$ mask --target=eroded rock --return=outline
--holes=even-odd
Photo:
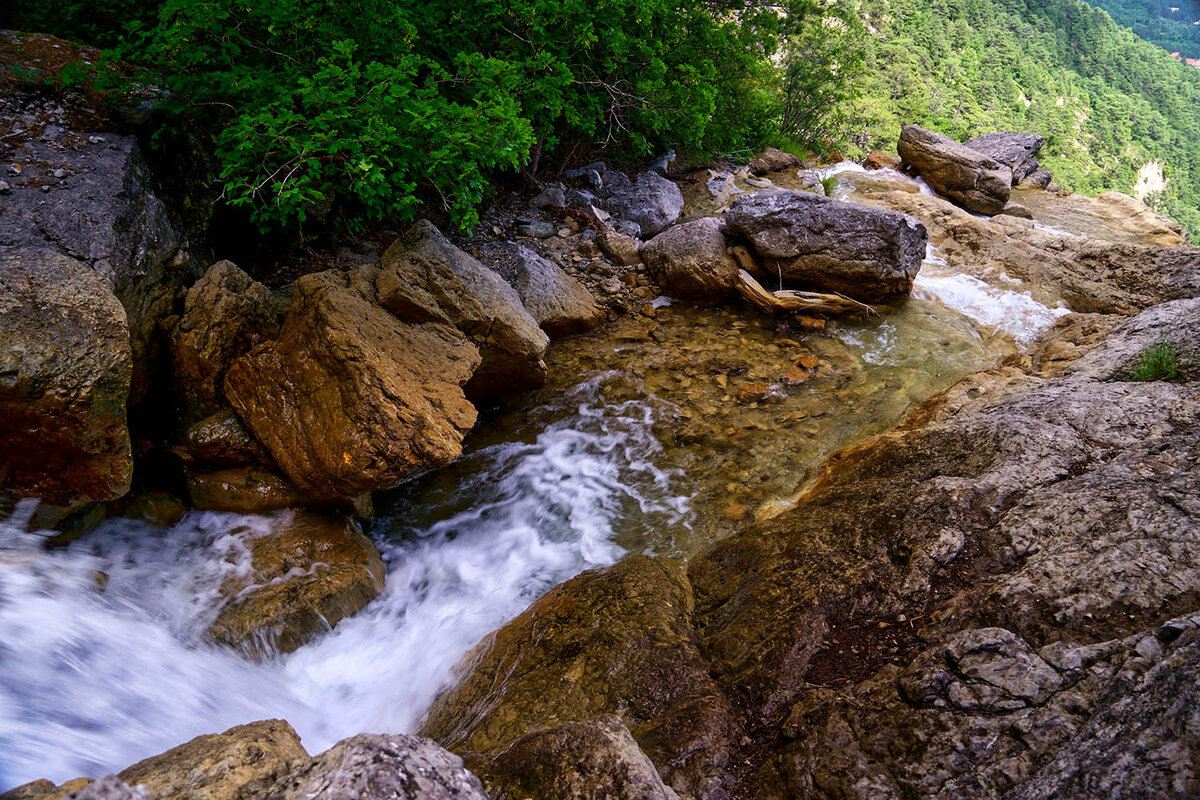
[[[559,267],[527,247],[509,243],[499,247],[504,256],[500,272],[517,291],[525,308],[538,324],[552,340],[590,331],[600,326],[605,319],[604,313],[596,304],[594,297],[579,281],[567,274]]]
[[[674,182],[654,172],[645,172],[631,186],[618,189],[609,194],[606,200],[606,209],[615,216],[638,225],[643,238],[652,237],[664,230],[678,219],[684,207],[682,192]]]
[[[1002,133],[989,133],[964,142],[964,146],[976,151],[1009,168],[1012,173],[1012,184],[1017,185],[1031,173],[1038,169],[1039,163],[1035,157],[1045,142],[1042,137],[1034,134]]]
[[[912,217],[895,213],[880,213],[863,205],[834,200],[807,192],[766,190],[736,199],[726,215],[726,226],[731,235],[746,237],[769,274],[781,273],[784,280],[819,290],[840,292],[862,302],[884,302],[908,295],[925,254],[926,233],[922,224]]]
[[[1008,167],[979,152],[961,144],[946,136],[912,125],[903,125],[897,151],[905,163],[915,168],[937,192],[971,211],[989,215],[999,213],[1009,198],[1012,186],[1012,172]]]

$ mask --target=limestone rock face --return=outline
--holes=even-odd
[[[489,800],[478,779],[463,767],[461,759],[437,746],[434,742],[415,736],[362,734],[342,741],[324,753],[307,762],[297,763],[283,779],[264,791],[243,792],[244,800],[378,800],[383,797],[398,800]]]
[[[454,751],[496,755],[523,736],[541,727],[620,712],[633,735],[673,789],[702,798],[723,796],[733,744],[741,739],[740,725],[728,701],[714,683],[694,644],[688,618],[692,603],[690,590],[680,564],[637,556],[609,568],[587,572],[551,590],[522,615],[485,639],[462,666],[460,682],[435,700],[422,731]]]
[[[271,783],[287,774],[293,762],[307,760],[308,756],[292,726],[282,720],[266,720],[235,727],[221,734],[203,735],[159,755],[138,762],[118,774],[119,779],[130,785],[144,786],[155,800],[225,800],[235,798],[242,787],[257,781]]]
[[[201,279],[187,291],[182,316],[170,335],[176,394],[184,410],[185,423],[189,424],[226,407],[223,389],[224,376],[230,364],[257,344],[274,338],[279,332],[279,322],[270,291],[229,261],[221,261],[212,265]]]
[[[905,213],[921,220],[929,232],[930,240],[950,264],[998,268],[1035,286],[1052,288],[1073,311],[1129,314],[1166,301],[1200,295],[1200,248],[1150,245],[1060,235],[1035,227],[1034,222],[1002,214],[984,221],[937,197],[899,192],[891,192],[862,198],[864,203]]]
[[[117,498],[128,491],[132,475],[132,457],[126,415],[131,376],[131,350],[125,311],[104,280],[85,265],[49,250],[0,250],[0,485],[21,497],[39,497],[46,503],[67,508],[90,502]]]
[[[580,282],[534,251],[521,245],[508,244],[501,246],[505,253],[505,268],[500,272],[517,291],[526,310],[552,340],[590,331],[600,326],[606,317],[592,295]]]
[[[1012,184],[1016,185],[1031,173],[1037,170],[1039,165],[1035,157],[1045,142],[1041,136],[1033,134],[1003,133],[990,133],[966,141],[963,145],[1009,168],[1012,173]]]
[[[938,193],[972,211],[988,215],[1000,213],[1009,198],[1012,186],[1012,170],[995,160],[948,137],[913,125],[904,125],[898,144],[898,152],[905,163],[915,168]]]
[[[297,512],[278,522],[270,535],[251,539],[252,575],[231,579],[221,590],[228,599],[209,629],[214,640],[234,647],[256,660],[281,652],[290,652],[360,609],[383,590],[385,573],[378,551],[352,520],[307,512]]]
[[[678,219],[684,207],[682,192],[674,182],[654,172],[645,172],[632,185],[614,190],[606,199],[606,209],[616,217],[639,225],[642,238],[649,238],[664,230]]]
[[[738,271],[737,262],[727,253],[722,219],[708,217],[673,226],[643,245],[641,252],[642,258],[650,269],[654,271],[665,292],[673,297],[709,303],[720,303],[733,293]]]
[[[619,717],[614,714],[533,731],[521,737],[477,770],[493,796],[520,797],[552,797],[561,800],[679,800],[676,792],[664,784],[653,764],[641,750]]]
[[[543,385],[547,369],[543,359],[549,339],[523,306],[519,294],[500,277],[448,241],[430,222],[420,221],[385,251],[376,283],[380,303],[400,320],[411,323],[438,322],[456,327],[478,346],[482,360],[465,389],[471,399],[482,399],[509,392],[525,391]]]
[[[914,218],[899,213],[883,213],[859,204],[844,202],[801,191],[781,191],[767,190],[737,198],[725,216],[728,233],[747,238],[769,274],[782,273],[782,279],[820,290],[840,292],[863,302],[884,302],[908,295],[924,256],[927,237],[924,226]]]
[[[41,170],[29,168],[17,176],[5,176],[13,191],[4,198],[5,213],[0,215],[0,247],[48,248],[79,261],[97,274],[125,307],[132,357],[131,398],[136,402],[148,388],[153,364],[160,347],[157,331],[160,321],[173,312],[178,295],[198,277],[198,271],[188,255],[180,233],[174,227],[161,200],[152,191],[150,174],[134,138],[106,133],[99,137],[74,136],[75,145],[59,147],[41,137],[23,140],[5,158],[23,164],[53,163],[69,175],[67,188],[44,194],[37,185]]]
[[[462,437],[474,424],[476,412],[461,390],[479,363],[479,351],[459,330],[442,323],[404,323],[372,301],[374,274],[325,272],[299,278],[279,340],[258,346],[233,364],[226,377],[226,397],[257,439],[265,445],[284,474],[305,493],[316,498],[348,498],[395,485],[417,469],[446,465],[460,454]]]

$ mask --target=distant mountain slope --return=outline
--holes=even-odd
[[[1140,170],[1150,176],[1161,165],[1166,187],[1147,196],[1147,201],[1185,226],[1194,241],[1200,241],[1200,70],[1185,66],[1117,24],[1108,15],[1076,0],[859,0],[855,6],[871,34],[864,42],[867,67],[854,113],[858,123],[851,150],[894,149],[902,122],[915,122],[961,139],[992,131],[1029,131],[1047,137],[1041,160],[1065,187],[1092,194],[1111,189],[1133,194]]]
[[[1179,52],[1182,58],[1200,58],[1200,0],[1091,0],[1090,5],[1107,11],[1119,25],[1129,28],[1140,37],[1160,46],[1170,52]]]

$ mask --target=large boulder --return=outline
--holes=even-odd
[[[459,455],[463,436],[473,425],[477,415],[461,389],[480,363],[479,350],[458,329],[438,322],[404,323],[374,302],[374,272],[369,270],[347,274],[330,271],[299,278],[279,340],[256,347],[233,364],[226,377],[225,395],[255,437],[265,445],[284,474],[303,491],[317,498],[349,498],[395,485],[417,470],[446,465]]]
[[[131,349],[125,310],[102,277],[80,262],[48,250],[0,249],[0,485],[15,498],[39,497],[46,503],[67,509],[93,501],[114,499],[128,492],[132,476],[132,455],[126,415],[131,376]]]
[[[748,165],[749,171],[755,175],[764,175],[771,172],[776,172],[788,169],[795,169],[801,166],[800,160],[796,155],[782,151],[773,147],[768,147],[757,157],[751,160]]]
[[[543,358],[549,339],[524,307],[517,292],[499,276],[447,240],[430,222],[421,220],[384,252],[376,282],[380,303],[402,321],[412,323],[438,322],[456,327],[478,346],[482,360],[465,389],[471,399],[484,399],[508,392],[519,392],[539,387],[545,382],[546,368]]]
[[[614,714],[591,719],[564,723],[557,726],[535,730],[519,738],[497,755],[473,770],[483,779],[491,795],[499,797],[552,797],[558,800],[679,800],[676,792],[664,784],[656,768],[642,751],[620,718]]]
[[[220,261],[210,267],[199,281],[187,291],[182,315],[171,333],[171,346],[177,402],[182,406],[185,425],[189,425],[226,407],[223,388],[225,374],[233,360],[250,350],[253,346],[278,336],[280,321],[270,291],[229,261]]]
[[[984,221],[940,198],[903,192],[890,192],[862,198],[862,202],[908,214],[922,221],[939,253],[950,265],[978,269],[998,269],[1041,290],[1049,290],[1074,311],[1129,314],[1166,301],[1200,295],[1200,247],[1157,246],[1064,235],[1040,228],[1034,222],[1002,214]],[[1036,216],[1042,213],[1040,207],[1031,207]],[[1088,210],[1093,212],[1098,206],[1089,203]]]
[[[728,254],[723,221],[717,218],[707,217],[671,227],[644,244],[641,249],[641,256],[667,294],[677,298],[718,304],[734,293],[738,270],[737,262]]]
[[[249,465],[272,466],[273,462],[269,454],[247,429],[242,421],[232,409],[226,408],[202,419],[187,429],[183,438],[183,444],[175,450],[191,466],[201,469],[219,469]]]
[[[1008,201],[1012,186],[1012,171],[1006,166],[979,152],[963,145],[944,135],[926,130],[915,125],[904,125],[898,144],[898,152],[905,163],[913,167],[940,194],[974,212],[991,215],[999,213]]]
[[[308,496],[285,478],[271,470],[258,466],[236,466],[208,471],[200,469],[189,469],[185,472],[192,506],[199,510],[222,511],[243,514],[265,514],[304,504],[308,500]]]
[[[863,302],[886,302],[908,295],[925,255],[927,236],[923,224],[904,214],[883,212],[855,203],[834,200],[808,192],[768,190],[737,198],[725,216],[728,233],[747,239],[770,274],[781,274],[783,279],[819,290],[840,292]]]
[[[118,778],[130,785],[146,787],[155,800],[233,800],[243,786],[257,784],[271,784],[287,775],[293,763],[308,761],[308,755],[292,727],[284,720],[265,720],[235,727],[220,734],[203,735],[170,750],[137,763],[118,773]]]
[[[132,356],[131,400],[138,401],[148,388],[160,347],[159,322],[174,312],[178,296],[199,276],[182,239],[152,188],[150,174],[134,138],[111,134],[89,136],[57,128],[48,135],[10,138],[5,160],[19,165],[21,172],[4,176],[11,189],[0,210],[0,247],[48,248],[79,261],[95,272],[123,304],[128,322]],[[17,121],[4,129],[25,132],[31,125]]]
[[[1009,168],[1012,173],[1011,183],[1015,186],[1038,168],[1039,164],[1035,157],[1045,142],[1042,137],[1034,134],[1002,133],[989,133],[967,141],[963,145]]]
[[[636,740],[675,790],[702,798],[725,796],[733,747],[742,737],[737,718],[695,647],[689,617],[692,607],[691,591],[681,565],[661,559],[634,557],[608,568],[585,573],[551,590],[512,622],[485,638],[460,669],[461,680],[436,700],[421,731],[454,751],[495,755],[538,728],[619,712]]]
[[[497,248],[501,257],[499,272],[516,290],[526,310],[552,340],[590,331],[600,326],[605,320],[604,312],[598,307],[592,294],[578,281],[558,266],[527,247],[513,243],[504,243]]]
[[[271,534],[250,539],[250,572],[232,577],[220,588],[224,601],[208,631],[215,641],[234,647],[251,659],[261,660],[278,653],[290,652],[355,613],[384,589],[385,569],[377,549],[352,520],[309,512],[295,512],[275,521]]]
[[[294,763],[290,772],[272,785],[245,787],[239,800],[424,800],[489,800],[478,779],[463,767],[462,760],[427,739],[412,736],[361,734],[340,742],[322,754],[308,761]]]
[[[678,219],[684,207],[682,192],[675,183],[655,172],[645,172],[630,186],[617,189],[607,196],[606,207],[614,216],[639,225],[642,238],[649,238],[661,232]]]

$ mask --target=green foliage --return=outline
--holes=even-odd
[[[211,131],[227,202],[248,208],[263,227],[303,224],[316,218],[414,216],[421,201],[433,197],[461,227],[471,226],[493,173],[536,165],[549,154],[576,145],[616,147],[641,156],[668,145],[694,150],[728,150],[760,144],[778,119],[776,73],[769,60],[779,22],[773,13],[693,0],[460,0],[454,3],[400,0],[162,0],[155,23],[134,28],[119,56],[149,68],[145,79],[165,89],[166,109],[176,115],[199,116]]]
[[[1088,4],[1107,11],[1118,25],[1129,28],[1140,37],[1160,46],[1169,52],[1179,52],[1182,57],[1200,58],[1200,25],[1196,24],[1200,19],[1200,0],[1093,0]]]
[[[855,133],[851,154],[894,148],[902,122],[914,122],[960,139],[995,131],[1029,131],[1047,138],[1039,158],[1063,186],[1089,194],[1110,190],[1132,193],[1139,169],[1149,161],[1162,161],[1168,184],[1160,197],[1150,199],[1156,209],[1181,223],[1197,242],[1200,238],[1200,70],[1184,66],[1114,23],[1108,15],[1075,0],[838,0],[857,10],[869,32],[859,98],[851,102]]]
[[[1139,354],[1137,365],[1126,372],[1126,379],[1133,381],[1154,381],[1179,379],[1183,377],[1186,366],[1181,357],[1180,349],[1168,340],[1164,334]]]

